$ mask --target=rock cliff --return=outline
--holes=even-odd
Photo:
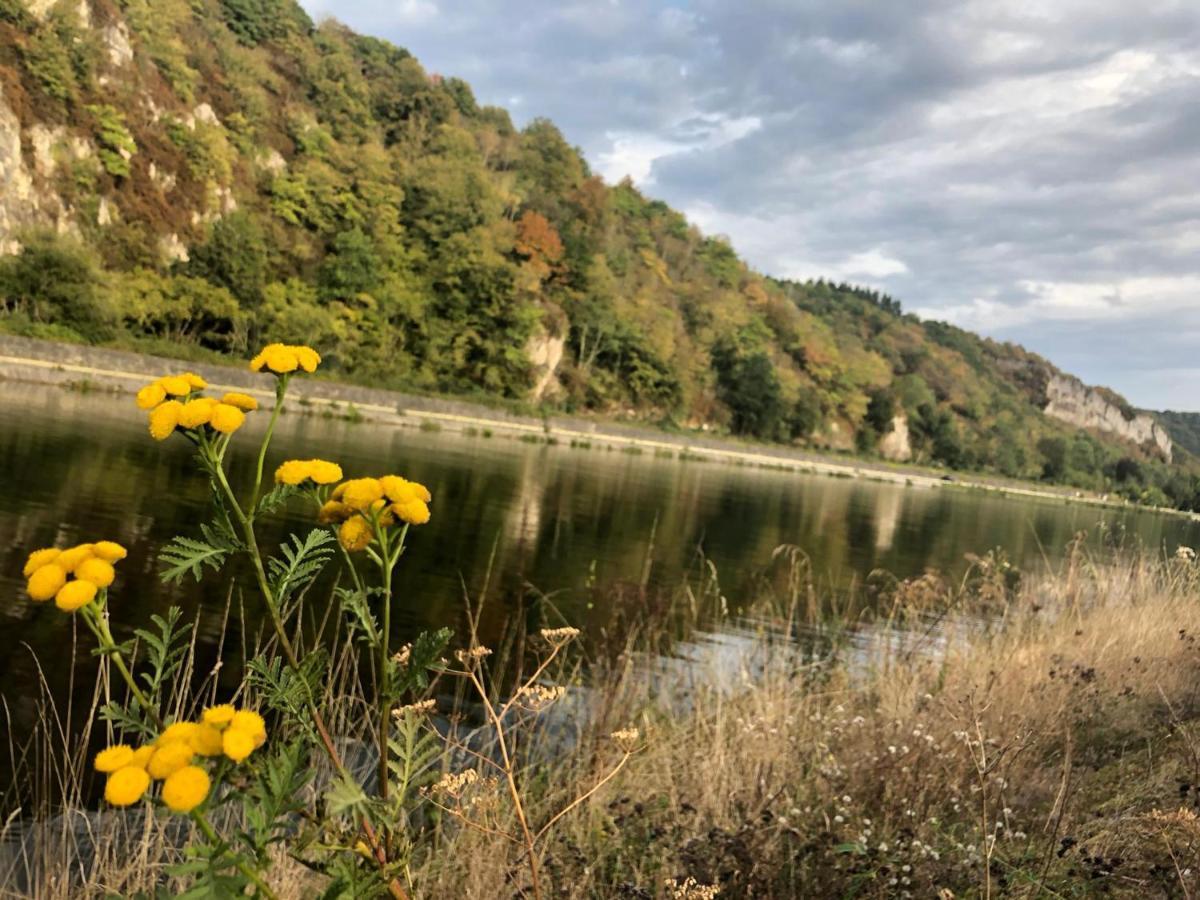
[[[1160,454],[1169,462],[1172,458],[1172,442],[1165,429],[1150,414],[1137,412],[1119,405],[1099,390],[1087,386],[1075,378],[1061,374],[1054,374],[1046,385],[1047,404],[1044,409],[1046,415],[1081,428],[1092,429],[1117,436]]]

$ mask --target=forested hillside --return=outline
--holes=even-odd
[[[426,71],[407,51],[329,21],[316,24],[291,0],[0,0],[0,251],[0,327],[21,334],[119,344],[175,354],[243,354],[264,339],[315,344],[339,378],[401,388],[497,396],[569,410],[1056,481],[1191,507],[1200,504],[1195,477],[1170,460],[1170,442],[1112,393],[1086,392],[1087,416],[1055,401],[1075,391],[1048,362],[1014,347],[904,314],[896,300],[853,286],[779,281],[749,270],[725,239],[700,233],[682,215],[627,183],[606,185],[548,120],[517,129],[503,109],[480,105],[465,82]]]

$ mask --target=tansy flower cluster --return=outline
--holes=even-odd
[[[364,550],[371,542],[376,528],[392,527],[398,521],[413,525],[422,525],[429,521],[431,494],[424,485],[409,481],[397,475],[389,475],[381,478],[363,478],[347,480],[337,485],[318,512],[318,521],[327,524],[339,524],[338,537],[343,547],[350,552]]]
[[[301,485],[308,481],[312,481],[317,485],[330,485],[342,480],[343,472],[339,464],[319,459],[311,460],[289,460],[281,464],[275,472],[275,479],[277,483],[295,486]]]
[[[59,609],[68,612],[73,612],[93,601],[99,591],[111,585],[115,577],[114,563],[124,559],[127,553],[124,547],[111,541],[81,544],[64,550],[49,548],[37,550],[30,554],[22,571],[27,580],[27,593],[34,601],[43,602],[53,598]]]
[[[192,373],[174,376],[166,376],[144,386],[136,395],[137,406],[149,412],[149,429],[152,437],[160,441],[165,440],[178,429],[193,430],[206,427],[219,434],[231,434],[244,424],[245,412],[257,409],[258,403],[254,397],[241,392],[227,392],[219,399],[199,395],[208,386],[204,379]]]
[[[211,789],[211,776],[199,763],[202,759],[224,757],[239,764],[265,742],[267,737],[264,721],[258,713],[248,710],[238,710],[227,704],[208,708],[198,722],[183,721],[169,725],[154,742],[135,749],[125,744],[112,745],[96,755],[94,765],[96,770],[108,775],[105,788],[105,800],[115,806],[129,806],[141,799],[149,789],[152,781],[162,781],[161,798],[166,806],[175,812],[190,812],[205,800]]]
[[[287,345],[276,343],[265,347],[250,362],[250,369],[258,373],[264,370],[277,375],[287,375],[299,369],[309,373],[313,373],[321,362],[321,355],[311,348],[301,345]]]

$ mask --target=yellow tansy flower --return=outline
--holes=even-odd
[[[179,769],[166,778],[161,795],[164,803],[174,812],[189,812],[204,801],[210,790],[210,779],[204,769],[192,764]]]
[[[222,397],[220,402],[236,407],[244,411],[253,411],[258,409],[259,403],[255,397],[241,392],[227,392]]]
[[[382,499],[383,491],[378,479],[372,478],[360,478],[344,482],[342,486],[342,491],[339,499],[351,508],[361,511],[365,511],[377,500]]]
[[[98,772],[111,773],[132,764],[134,757],[134,750],[126,744],[118,744],[109,747],[96,754],[94,761],[94,767]]]
[[[65,612],[73,612],[92,602],[97,592],[97,586],[90,581],[80,580],[72,580],[65,584],[58,592],[55,597],[56,607]]]
[[[146,769],[150,776],[159,781],[191,763],[195,754],[189,743],[184,740],[176,740],[158,747],[149,760]]]
[[[162,441],[167,439],[172,434],[179,423],[180,414],[184,405],[178,401],[170,400],[156,407],[149,415],[149,430],[151,435],[155,440]]]
[[[222,751],[227,757],[235,762],[239,763],[246,759],[255,749],[255,740],[253,735],[245,730],[231,727],[222,732]]]
[[[426,503],[430,502],[432,498],[430,493],[424,485],[409,481],[399,476],[389,475],[379,479],[387,498],[395,503],[404,503],[411,499],[418,499]]]
[[[130,765],[117,770],[110,775],[106,782],[104,795],[107,802],[112,805],[121,807],[131,805],[139,800],[146,792],[150,784],[150,777],[143,768]]]
[[[400,519],[412,525],[424,525],[432,518],[428,505],[420,499],[414,497],[401,503],[393,504],[391,508]]]
[[[284,374],[292,372],[299,367],[299,361],[294,351],[285,345],[276,343],[266,346],[252,363],[257,362],[259,371],[264,367],[276,374]]]
[[[354,511],[343,503],[336,500],[330,500],[323,504],[318,513],[318,521],[323,524],[328,524],[339,523],[344,521],[354,514]]]
[[[150,759],[157,749],[153,744],[140,747],[135,750],[130,765],[139,767],[145,769],[148,765]]]
[[[306,372],[311,373],[315,371],[321,361],[321,356],[313,349],[307,346],[299,345],[288,348],[294,353],[301,368]]]
[[[371,525],[361,516],[356,515],[343,522],[338,531],[338,539],[344,549],[350,552],[362,551],[370,544],[372,536]]]
[[[196,753],[202,756],[213,756],[220,755],[223,751],[222,732],[214,726],[207,724],[200,724],[188,739],[188,743]]]
[[[159,736],[155,742],[157,746],[161,747],[176,741],[188,741],[199,726],[196,722],[180,721],[167,726]]]
[[[191,392],[193,388],[188,379],[182,376],[165,376],[157,382],[167,394],[173,396],[185,396]]]
[[[127,551],[124,547],[117,543],[112,541],[100,541],[93,544],[93,554],[98,558],[110,563],[114,563],[124,559],[127,555]]]
[[[54,561],[60,555],[61,551],[57,548],[46,548],[33,551],[27,558],[23,571],[23,575],[27,578],[40,568]]]
[[[240,428],[245,423],[245,413],[237,407],[229,404],[219,403],[214,409],[210,424],[213,429],[224,434],[231,434]]]
[[[43,602],[53,598],[66,583],[67,573],[56,563],[51,563],[41,567],[29,577],[26,590],[29,596],[37,602]]]
[[[193,390],[202,390],[207,388],[208,384],[204,378],[192,372],[186,372],[181,377],[187,381]]]
[[[250,734],[254,740],[256,747],[261,746],[266,740],[267,734],[264,720],[260,714],[251,710],[239,710],[235,714],[230,723],[229,729],[244,731]]]
[[[141,409],[146,410],[152,409],[161,403],[166,399],[166,392],[162,385],[158,383],[152,383],[145,386],[138,391],[135,398],[137,406]]]
[[[184,403],[179,413],[178,420],[179,426],[186,428],[197,428],[209,423],[213,415],[217,402],[211,398],[197,398]]]
[[[297,460],[287,460],[276,469],[275,478],[277,483],[289,485],[298,485],[309,478],[311,467],[309,461]]]
[[[207,724],[219,729],[227,726],[234,717],[236,710],[231,704],[221,704],[206,709],[203,714],[203,721]]]
[[[93,556],[81,563],[76,569],[75,578],[94,584],[97,588],[105,588],[111,585],[115,577],[115,571],[111,563]]]
[[[316,459],[309,461],[310,467],[310,476],[316,483],[324,485],[340,481],[343,476],[343,471],[340,465],[326,460]]]
[[[55,564],[69,574],[75,571],[80,564],[93,556],[93,545],[89,542],[64,550],[55,560]]]

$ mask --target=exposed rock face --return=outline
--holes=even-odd
[[[1099,392],[1070,377],[1056,374],[1048,382],[1046,390],[1048,402],[1044,410],[1045,414],[1081,428],[1093,429],[1118,436],[1152,450],[1156,450],[1169,462],[1172,457],[1172,442],[1165,429],[1149,414],[1139,413],[1130,418],[1116,405]]]
[[[526,354],[537,370],[536,381],[531,393],[531,398],[536,401],[542,399],[554,382],[556,373],[563,356],[565,345],[565,338],[546,334],[532,336],[526,347]]]
[[[891,430],[880,440],[878,447],[880,454],[886,459],[894,461],[909,461],[912,457],[912,450],[909,430],[906,416],[900,415],[893,418]]]
[[[26,166],[22,151],[20,122],[5,100],[0,90],[0,254],[16,253],[20,248],[13,235],[16,230],[38,219],[39,205],[31,174]]]
[[[134,52],[130,42],[128,26],[123,21],[104,29],[103,38],[108,54],[111,65],[118,68],[133,62]]]

